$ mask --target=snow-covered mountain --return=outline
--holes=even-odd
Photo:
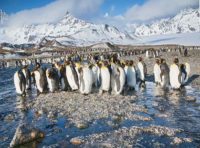
[[[12,42],[21,44],[22,43],[40,43],[40,42],[44,37],[49,40],[56,40],[61,43],[67,45],[88,45],[101,42],[122,43],[129,43],[134,41],[135,39],[133,37],[129,36],[129,34],[122,32],[115,27],[107,25],[108,24],[103,25],[99,25],[91,23],[73,17],[68,11],[65,16],[61,20],[56,23],[50,23],[34,25],[26,25],[22,27],[12,28],[5,28],[0,31],[0,33]]]
[[[80,19],[73,17],[68,11],[62,19],[55,23],[36,24],[30,25],[26,25],[19,27],[13,25],[9,26],[0,27],[0,43],[5,42],[16,44],[22,44],[26,43],[31,44],[43,45],[45,40],[49,42],[44,44],[46,45],[55,47],[62,47],[65,45],[79,46],[83,46],[91,45],[102,42],[109,42],[112,44],[154,44],[167,43],[186,44],[185,40],[188,40],[187,36],[190,36],[190,42],[187,41],[187,45],[197,45],[197,41],[200,35],[200,14],[198,9],[187,9],[182,11],[172,18],[168,18],[155,21],[150,24],[144,24],[140,25],[136,24],[129,24],[127,31],[122,31],[115,27],[105,24],[96,24],[90,23]],[[162,42],[159,42],[159,37]],[[178,42],[175,41],[178,40]]]
[[[198,9],[187,9],[183,10],[175,16],[171,18],[168,18],[155,21],[150,24],[140,24],[142,25],[134,24],[129,24],[128,27],[129,32],[137,36],[146,36],[157,35],[170,34],[185,33],[196,32],[200,32],[200,13]]]

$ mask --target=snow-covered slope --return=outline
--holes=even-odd
[[[147,36],[141,37],[141,41],[137,43],[143,45],[145,44],[148,45],[157,45],[172,44],[176,44],[188,46],[200,46],[200,32],[192,32],[194,33],[189,33],[173,34],[157,35]]]
[[[186,33],[193,32],[200,32],[200,13],[198,9],[186,9],[182,11],[175,16],[171,18],[162,19],[157,21],[155,21],[150,24],[145,25],[145,24],[138,25],[136,24],[129,24],[129,32],[133,32],[131,33],[138,36],[147,36],[165,34]]]
[[[0,35],[1,34],[7,38],[12,42],[21,44],[22,43],[39,43],[44,37],[49,39],[50,40],[56,40],[66,45],[87,45],[96,43],[101,42],[122,43],[129,43],[134,41],[135,39],[127,34],[120,31],[115,27],[107,25],[108,24],[102,25],[98,25],[81,20],[74,17],[68,12],[67,12],[63,19],[56,23],[50,23],[34,25],[27,25],[22,27],[14,28],[5,28],[0,31]]]

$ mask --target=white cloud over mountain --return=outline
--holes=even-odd
[[[55,22],[63,17],[64,14],[68,11],[69,11],[74,15],[80,17],[95,15],[95,14],[104,0],[56,0],[56,1],[49,4],[45,6],[38,8],[31,9],[25,10],[18,12],[15,14],[10,15],[8,23],[8,25],[12,25],[17,26],[26,24],[27,25],[34,24],[47,23],[51,22]]]
[[[198,7],[199,1],[197,0],[148,0],[147,2],[142,5],[134,5],[129,9],[128,9],[124,15],[125,18],[131,20],[136,20],[145,21],[159,18],[173,15],[177,13],[181,10],[185,8]]]

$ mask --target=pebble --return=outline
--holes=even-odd
[[[71,144],[75,145],[79,145],[83,144],[84,140],[80,139],[82,138],[78,138],[74,137],[76,138],[72,138],[70,141]]]
[[[12,114],[8,114],[8,115],[4,117],[4,121],[8,122],[12,122],[15,118],[16,117]]]

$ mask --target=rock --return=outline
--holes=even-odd
[[[76,145],[80,145],[85,141],[83,139],[75,137],[76,138],[72,138],[70,141],[71,144]]]
[[[0,137],[0,142],[4,142],[8,140],[8,137]]]
[[[76,127],[80,129],[85,129],[89,127],[88,123],[84,122],[78,122],[77,124],[76,122]]]
[[[16,130],[15,134],[10,144],[10,147],[13,147],[21,145],[29,142],[34,141],[37,139],[44,138],[44,133],[38,129],[35,128],[27,124],[22,124],[21,126],[20,124]]]
[[[16,117],[12,114],[7,114],[9,115],[5,116],[4,121],[9,122],[13,121],[15,118]]]
[[[186,101],[191,102],[196,102],[196,98],[192,96],[188,96],[184,99],[186,99]]]

